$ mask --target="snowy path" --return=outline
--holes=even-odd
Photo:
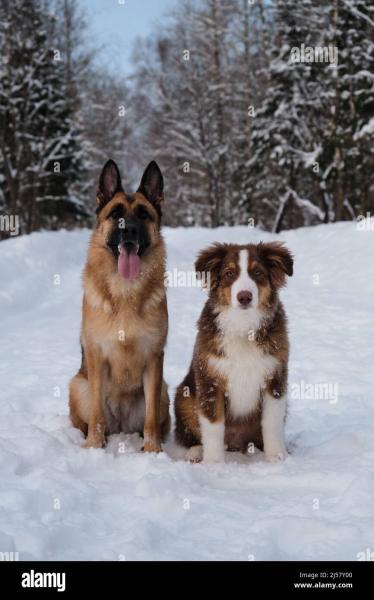
[[[67,383],[80,364],[79,335],[81,294],[80,275],[85,257],[88,232],[44,233],[0,243],[0,303],[1,325],[0,364],[1,391],[0,422],[0,552],[18,551],[21,559],[110,559],[114,560],[191,559],[266,560],[277,559],[356,559],[359,552],[374,551],[374,370],[373,366],[374,232],[358,232],[353,224],[339,224],[287,232],[282,237],[295,254],[295,275],[282,295],[289,316],[291,337],[290,408],[286,439],[292,454],[284,464],[266,464],[260,452],[251,457],[230,454],[225,465],[208,466],[187,464],[175,458],[175,447],[168,442],[167,452],[157,456],[140,455],[138,436],[113,436],[106,450],[81,450],[81,434],[70,426],[67,415]],[[194,340],[194,325],[206,295],[199,289],[182,287],[169,289],[170,330],[165,372],[172,391],[186,372]],[[196,251],[214,240],[243,242],[272,239],[271,235],[241,227],[215,230],[166,230],[170,268],[191,270]],[[329,398],[294,398],[296,389],[312,384],[315,396],[321,383],[331,386]],[[55,274],[61,277],[61,285],[54,285]]]

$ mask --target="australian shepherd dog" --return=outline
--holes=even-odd
[[[289,251],[279,242],[254,245],[214,244],[200,253],[195,264],[196,270],[205,286],[209,288],[209,295],[198,322],[198,332],[190,368],[185,378],[177,389],[175,403],[176,426],[175,435],[177,443],[186,448],[186,457],[193,461],[219,462],[224,460],[224,449],[246,452],[250,443],[262,450],[269,461],[283,460],[287,455],[284,436],[284,425],[287,407],[286,399],[289,347],[286,315],[278,293],[293,271],[293,259]]]

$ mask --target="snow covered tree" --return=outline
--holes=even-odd
[[[99,51],[93,44],[87,30],[87,14],[82,9],[78,0],[51,0],[52,12],[58,22],[54,36],[56,46],[61,49],[62,58],[61,63],[65,83],[66,99],[74,115],[74,121],[81,131],[81,157],[83,176],[76,180],[71,189],[83,202],[87,211],[93,215],[95,206],[92,200],[94,196],[98,177],[104,163],[111,156],[119,165],[123,164],[123,183],[130,189],[132,174],[131,167],[134,161],[130,160],[132,145],[130,141],[129,96],[124,73],[122,78],[114,75],[93,62],[93,58]],[[137,172],[135,179],[140,176]]]
[[[268,71],[270,59],[270,43],[273,26],[271,12],[265,6],[265,2],[261,0],[251,3],[246,0],[240,0],[235,6],[232,25],[230,33],[230,52],[231,56],[230,65],[231,95],[230,103],[232,114],[231,135],[232,139],[231,150],[229,160],[232,165],[231,212],[233,216],[234,223],[246,223],[249,217],[253,216],[253,171],[249,170],[248,166],[253,154],[253,150],[251,146],[252,128],[258,108],[262,105],[268,82]]]
[[[255,211],[263,224],[276,230],[286,227],[353,218],[359,210],[363,211],[373,204],[372,172],[373,168],[373,47],[373,9],[366,0],[335,0],[331,3],[288,0],[277,0],[274,5],[274,17],[276,32],[273,45],[274,58],[269,68],[269,82],[265,100],[255,119],[252,136],[253,157],[249,162],[249,169],[259,172],[254,188]],[[337,52],[335,60],[304,59],[300,63],[290,60],[291,50],[302,47]]]
[[[334,220],[349,219],[361,212],[373,210],[374,200],[373,174],[374,166],[374,5],[366,0],[334,0],[324,9],[328,16],[329,27],[324,31],[322,39],[325,45],[331,44],[338,49],[338,65],[324,65],[323,80],[322,109],[326,124],[321,134],[322,149],[320,156],[322,171],[321,187],[328,203],[330,212],[330,218]]]
[[[78,114],[82,128],[84,139],[84,149],[86,160],[86,195],[89,206],[94,210],[93,199],[99,175],[105,162],[110,158],[114,159],[121,168],[123,186],[125,190],[131,191],[135,182],[137,185],[140,175],[138,170],[144,165],[139,165],[139,157],[133,134],[134,120],[132,116],[133,110],[130,101],[129,93],[126,83],[113,75],[102,71],[96,67],[94,72],[90,69],[91,75],[80,90],[80,106]],[[147,161],[142,158],[142,163]]]
[[[227,3],[214,0],[206,0],[200,3],[186,1],[173,14],[172,25],[157,37],[153,45],[138,53],[137,93],[141,95],[146,106],[151,98],[152,108],[146,112],[154,116],[145,126],[147,143],[151,143],[162,165],[164,160],[167,165],[166,177],[170,184],[170,196],[174,199],[175,215],[193,224],[217,225],[229,219],[230,188],[228,177],[227,147],[229,142],[231,113],[229,98],[229,88],[226,76],[227,60],[226,36],[228,27],[228,16]]]
[[[319,142],[314,135],[314,124],[320,117],[319,87],[316,75],[316,65],[308,62],[297,62],[293,60],[293,49],[304,46],[314,46],[321,23],[321,17],[311,0],[305,0],[299,3],[294,0],[277,0],[274,7],[274,18],[275,34],[272,44],[272,58],[269,69],[269,81],[264,102],[258,109],[254,120],[251,141],[253,156],[248,165],[249,172],[255,172],[253,194],[256,207],[255,211],[260,224],[278,231],[282,228],[314,223],[323,220],[324,215],[317,202],[304,195],[307,191],[311,192],[313,188],[306,185],[306,180],[312,178],[312,166],[317,160],[320,150]]]
[[[54,26],[53,18],[44,8],[43,4],[37,0],[26,3],[22,0],[0,0],[0,45],[2,49],[0,60],[0,171],[2,182],[2,205],[10,213],[19,215],[23,234],[44,227],[57,228],[64,224],[72,224],[85,214],[81,201],[71,193],[71,186],[79,177],[82,166],[81,159],[81,141],[79,129],[73,120],[73,113],[67,97],[60,52],[50,44],[50,33]]]
[[[253,8],[244,0],[230,1],[202,0],[198,2],[184,1],[173,13],[170,26],[163,29],[162,35],[156,35],[153,45],[147,39],[143,49],[137,51],[137,77],[136,96],[139,109],[140,129],[144,131],[144,148],[159,157],[161,165],[165,165],[166,177],[173,204],[173,225],[181,220],[185,223],[215,226],[222,224],[232,224],[245,217],[240,214],[240,200],[245,192],[246,172],[245,165],[249,158],[249,144],[251,121],[250,111],[255,99],[261,97],[261,87],[256,79],[263,56],[259,42],[261,1]]]
[[[61,60],[64,78],[65,88],[68,97],[75,110],[79,110],[80,100],[80,92],[83,86],[88,83],[92,74],[91,70],[92,56],[95,50],[90,41],[87,31],[87,16],[81,7],[78,0],[50,0],[50,11],[55,18],[50,21],[52,26],[49,33],[50,39],[54,41],[54,48],[61,50]]]

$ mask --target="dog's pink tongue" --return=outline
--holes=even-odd
[[[118,271],[121,276],[125,279],[133,280],[137,278],[139,274],[140,270],[140,259],[135,249],[129,253],[127,253],[126,249],[122,247],[118,258]]]

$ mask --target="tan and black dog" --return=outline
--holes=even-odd
[[[87,260],[83,276],[84,290],[81,335],[82,361],[80,369],[70,383],[70,415],[72,423],[87,435],[85,447],[102,447],[108,434],[122,432],[129,433],[138,432],[144,436],[144,451],[161,451],[161,442],[169,431],[170,423],[168,390],[163,378],[163,359],[168,327],[168,319],[164,272],[165,268],[165,246],[160,229],[163,197],[163,178],[157,163],[151,162],[145,170],[138,191],[128,196],[122,189],[120,175],[116,164],[111,160],[106,163],[100,177],[97,199],[97,224],[90,240]]]
[[[284,437],[284,422],[286,414],[286,396],[289,347],[285,312],[277,291],[293,272],[293,260],[289,251],[280,243],[274,242],[255,245],[215,244],[200,253],[194,267],[202,280],[209,284],[209,296],[198,322],[198,332],[190,370],[177,390],[175,402],[176,426],[176,442],[187,449],[186,457],[194,461],[216,462],[224,460],[224,449],[245,451],[251,442],[264,451],[269,461],[283,460],[287,455]]]

